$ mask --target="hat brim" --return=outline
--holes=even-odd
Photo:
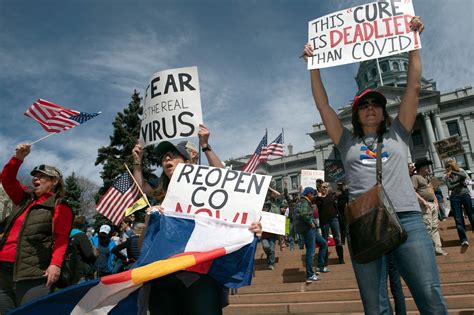
[[[417,170],[424,166],[428,166],[433,164],[433,162],[431,161],[424,161],[418,164],[415,164],[415,169],[417,169]]]
[[[190,160],[189,154],[188,153],[185,148],[184,148],[180,146],[176,146],[170,142],[168,141],[161,141],[157,147],[157,153],[160,158],[164,156],[167,152],[174,151],[178,152],[185,160]]]
[[[386,107],[387,101],[386,97],[381,93],[377,91],[373,90],[372,90],[365,93],[361,96],[360,97],[354,105],[353,103],[352,111],[355,112],[358,108],[361,103],[368,98],[373,98],[384,108]]]
[[[384,95],[376,91],[370,91],[360,98],[360,99],[357,106],[359,106],[361,102],[369,98],[373,98],[384,107],[386,106],[387,101]]]
[[[58,174],[52,174],[48,172],[40,170],[34,170],[30,172],[30,175],[33,176],[38,173],[40,173],[53,178],[58,178],[62,177],[57,175]]]

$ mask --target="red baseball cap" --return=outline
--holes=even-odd
[[[373,98],[375,99],[385,108],[387,101],[387,100],[384,95],[377,91],[370,89],[365,89],[363,92],[355,97],[352,106],[352,112],[355,112],[360,103],[364,100],[368,98]]]

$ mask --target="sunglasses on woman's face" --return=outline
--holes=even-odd
[[[160,162],[160,163],[167,158],[170,158],[168,159],[173,160],[181,156],[177,151],[171,151],[167,152],[162,156],[159,158]]]

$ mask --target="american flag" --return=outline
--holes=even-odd
[[[276,156],[284,156],[283,139],[283,131],[276,139],[267,146],[266,152],[267,156],[273,155]]]
[[[246,172],[253,173],[256,171],[257,167],[260,163],[259,159],[262,153],[262,151],[267,145],[267,135],[266,132],[256,149],[254,153],[250,159],[247,163],[242,169],[242,171]]]
[[[65,108],[61,106],[39,98],[36,102],[31,105],[25,113],[25,115],[35,120],[48,132],[52,132],[57,133],[77,126],[100,114],[101,113],[87,113]]]
[[[115,225],[119,225],[123,218],[125,213],[125,209],[131,206],[139,197],[139,189],[127,171],[118,177],[113,184],[102,197],[96,207],[97,211],[112,221]]]

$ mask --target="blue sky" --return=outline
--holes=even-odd
[[[23,168],[25,172],[40,163],[57,165],[68,175],[73,171],[100,184],[100,167],[94,167],[98,147],[108,145],[114,118],[128,103],[135,88],[142,93],[147,80],[154,72],[166,69],[196,65],[199,71],[204,122],[212,129],[210,143],[221,158],[226,159],[252,153],[267,128],[270,142],[285,128],[285,144],[293,143],[295,152],[312,150],[312,141],[307,134],[320,119],[312,101],[307,70],[299,56],[307,39],[307,22],[329,13],[372,1],[332,1],[280,0],[240,1],[221,0],[189,1],[58,0],[27,1],[23,0],[0,0],[0,107],[0,159],[4,164],[13,153],[16,144],[37,139],[45,135],[43,128],[22,114],[35,99],[42,98],[78,110],[90,112],[103,111],[102,115],[81,126],[54,136],[35,145]],[[474,57],[474,1],[414,0],[415,12],[423,18],[427,29],[422,35],[423,76],[436,81],[439,90],[445,92],[474,83],[473,63]],[[346,105],[356,92],[355,76],[358,64],[351,64],[323,70],[323,75],[332,105],[336,108]]]

